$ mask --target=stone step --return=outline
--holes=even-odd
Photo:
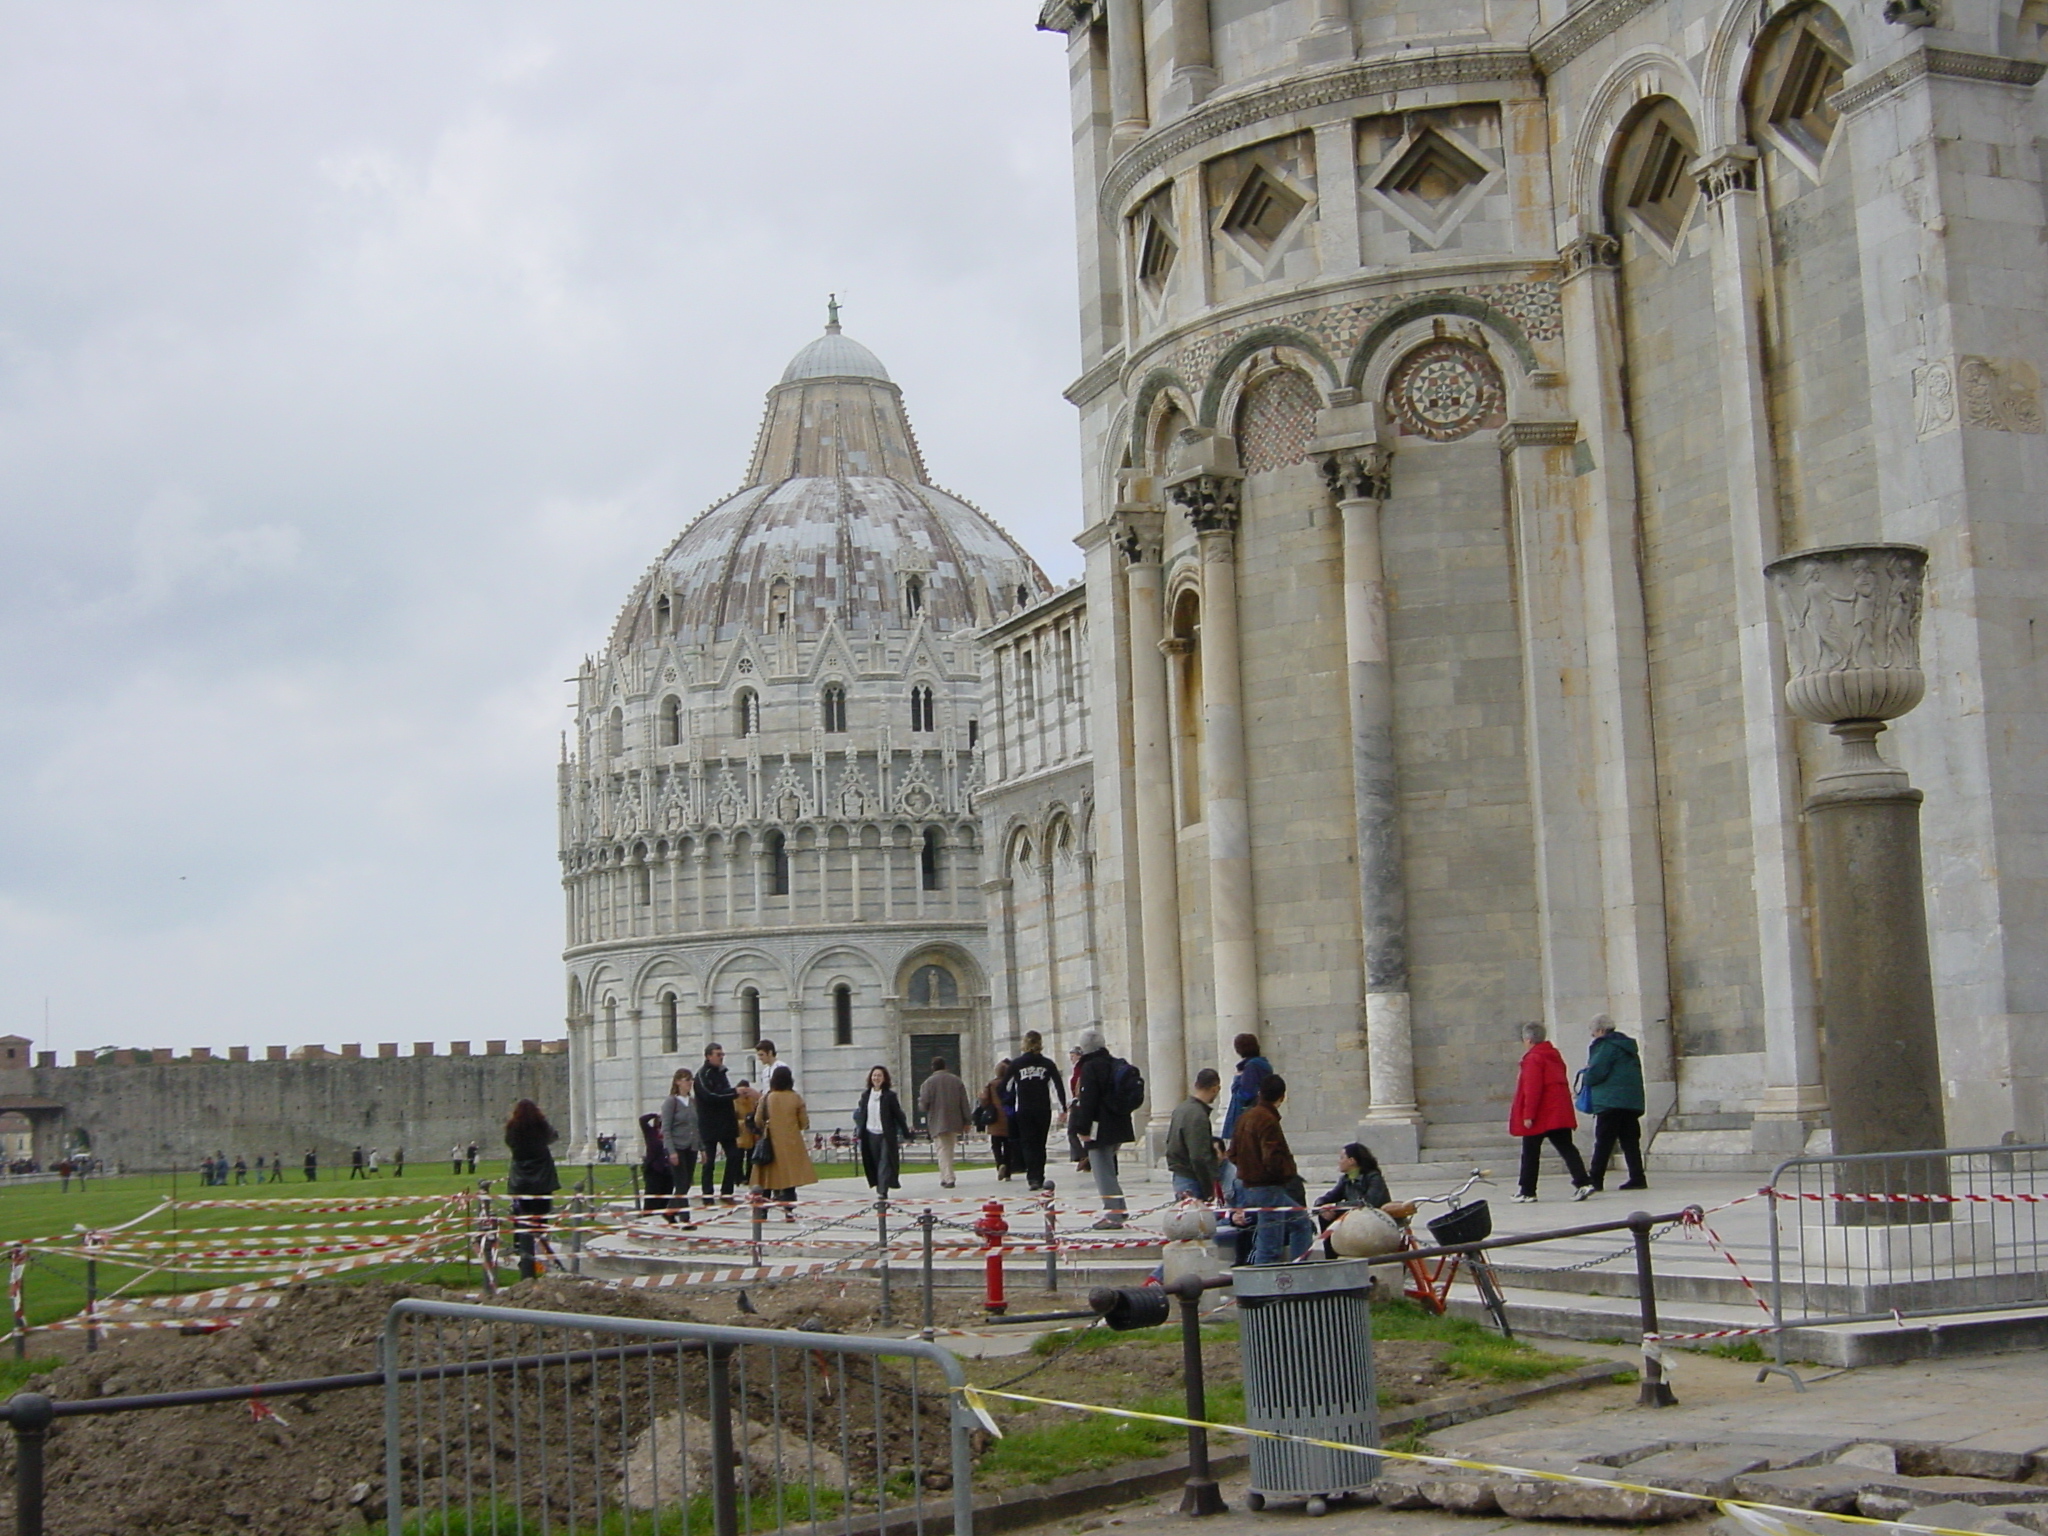
[[[1863,1366],[1950,1355],[2003,1352],[2048,1347],[2048,1307],[2000,1312],[1950,1314],[1891,1321],[1792,1328],[1787,1333],[1787,1358],[1827,1366]],[[1632,1343],[1640,1337],[1640,1310],[1632,1296],[1577,1295],[1512,1285],[1502,1288],[1511,1326],[1519,1333],[1592,1342]],[[1769,1318],[1757,1306],[1682,1300],[1667,1303],[1659,1296],[1659,1332],[1665,1335],[1767,1327]],[[1478,1293],[1461,1280],[1453,1289],[1448,1303],[1453,1314],[1491,1324]],[[1753,1336],[1768,1354],[1775,1350],[1770,1335]]]

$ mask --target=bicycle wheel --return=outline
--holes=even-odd
[[[1467,1265],[1484,1304],[1494,1320],[1504,1338],[1513,1339],[1513,1334],[1508,1319],[1505,1299],[1501,1291],[1497,1276],[1487,1255],[1482,1252],[1476,1252],[1468,1256]]]

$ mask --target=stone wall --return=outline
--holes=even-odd
[[[171,1060],[169,1052],[120,1052],[125,1059],[62,1067],[46,1064],[15,1076],[34,1098],[64,1104],[66,1113],[47,1133],[62,1145],[76,1129],[88,1132],[94,1153],[131,1169],[191,1168],[216,1151],[248,1159],[281,1155],[295,1171],[309,1147],[317,1151],[323,1170],[345,1169],[353,1146],[377,1147],[388,1163],[401,1147],[411,1163],[433,1163],[445,1159],[451,1146],[475,1139],[488,1157],[502,1156],[502,1121],[514,1100],[534,1098],[567,1135],[568,1056],[537,1041],[524,1053],[349,1057],[300,1055],[293,1059],[234,1060],[188,1056]]]

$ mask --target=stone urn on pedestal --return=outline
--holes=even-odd
[[[1788,555],[1765,568],[1779,602],[1788,660],[1787,703],[1800,718],[1829,726],[1838,744],[1834,761],[1812,779],[1805,808],[1818,910],[1817,939],[1827,1089],[1836,1157],[1940,1149],[1946,1142],[1921,861],[1918,790],[1877,752],[1876,739],[1888,722],[1909,712],[1925,694],[1918,645],[1926,551],[1912,545],[1874,544],[1812,549]],[[1844,1193],[1943,1193],[1948,1188],[1944,1158],[1841,1164],[1837,1187]],[[1837,1207],[1843,1225],[1944,1221],[1946,1206],[1878,1203]]]

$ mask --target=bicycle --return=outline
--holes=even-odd
[[[1404,1264],[1410,1278],[1405,1294],[1439,1316],[1446,1312],[1450,1290],[1461,1268],[1467,1268],[1484,1304],[1504,1338],[1513,1338],[1498,1277],[1486,1252],[1440,1255],[1432,1259],[1410,1258]],[[1446,1213],[1425,1223],[1437,1247],[1485,1241],[1492,1229],[1489,1204],[1483,1199],[1459,1204],[1475,1184],[1492,1183],[1483,1170],[1475,1169],[1465,1183],[1448,1195],[1418,1197],[1412,1204],[1442,1203],[1449,1208]],[[1410,1228],[1403,1227],[1404,1248],[1415,1249],[1423,1247]]]

